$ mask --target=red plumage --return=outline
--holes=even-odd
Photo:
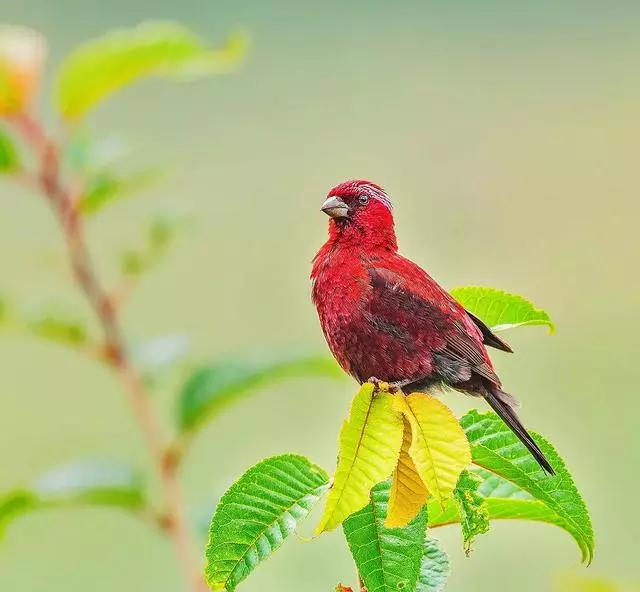
[[[330,216],[329,239],[313,259],[313,298],[328,345],[342,368],[361,383],[373,378],[394,384],[408,391],[422,390],[441,385],[484,398],[523,442],[546,471],[553,473],[552,467],[517,417],[515,399],[504,391],[484,345],[489,345],[507,351],[512,349],[477,318],[470,314],[421,268],[398,253],[391,202],[385,192],[377,185],[365,180],[356,180],[343,183],[332,189],[322,209]]]

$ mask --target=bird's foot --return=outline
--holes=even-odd
[[[399,389],[396,385],[396,383],[389,383],[381,380],[375,377],[371,377],[366,381],[374,385],[374,392],[385,392],[393,394],[399,391]]]
[[[397,381],[390,384],[391,388],[395,389],[394,390],[389,392],[400,392],[404,393],[404,388],[413,382],[415,382],[411,379],[404,379],[406,380]]]

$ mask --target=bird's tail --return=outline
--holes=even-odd
[[[506,393],[494,385],[491,385],[491,387],[487,388],[484,397],[492,408],[527,448],[531,453],[541,467],[550,475],[555,475],[555,471],[539,447],[520,421],[516,412],[516,403],[514,398],[510,394]]]

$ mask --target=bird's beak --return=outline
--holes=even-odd
[[[338,197],[334,196],[330,196],[322,205],[321,210],[329,216],[333,218],[344,218],[348,216],[349,209],[347,205],[344,201]]]

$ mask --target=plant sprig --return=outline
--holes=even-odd
[[[86,216],[113,199],[113,194],[125,186],[112,184],[97,191],[95,177],[75,174],[71,180],[62,166],[66,145],[48,132],[30,107],[36,94],[46,55],[46,41],[37,32],[17,27],[5,27],[0,30],[3,52],[0,56],[0,115],[13,129],[0,133],[0,172],[11,175],[39,193],[49,205],[62,232],[73,277],[93,312],[100,328],[103,355],[97,358],[113,371],[127,397],[163,487],[165,529],[172,541],[189,586],[194,591],[205,588],[191,526],[187,522],[185,506],[171,439],[162,425],[143,375],[135,363],[123,328],[119,304],[105,284],[92,259],[87,239]],[[191,31],[179,24],[167,23],[146,23],[134,28],[115,31],[81,45],[64,60],[56,75],[55,106],[64,123],[75,125],[102,101],[123,87],[151,75],[189,78],[230,72],[243,61],[247,45],[245,37],[239,34],[232,37],[223,49],[211,49]],[[85,328],[49,314],[29,322],[30,331],[43,337],[74,346],[86,342]],[[4,521],[29,509],[47,507],[53,503],[48,496],[34,489],[8,495],[0,509],[4,509]],[[83,496],[72,499],[105,499],[95,495],[97,490],[85,487]],[[24,159],[14,140],[18,136],[31,155]],[[31,170],[25,161],[33,160],[35,164]]]
[[[321,533],[341,524],[358,570],[360,589],[381,592],[442,592],[449,574],[448,557],[428,531],[448,525],[460,524],[464,551],[468,555],[475,538],[489,530],[491,520],[503,519],[538,521],[558,526],[572,536],[580,550],[583,562],[590,563],[593,557],[594,536],[588,510],[562,458],[548,441],[535,433],[531,434],[553,465],[557,475],[548,476],[525,447],[496,414],[472,410],[458,421],[443,403],[425,393],[388,393],[385,385],[364,384],[354,398],[350,414],[340,434],[338,464],[333,480],[325,479],[324,486],[330,487],[324,513],[316,532]],[[231,591],[281,545],[260,548],[259,560],[246,565],[231,579],[214,566],[240,561],[241,557],[221,519],[241,520],[249,508],[259,508],[268,495],[266,488],[244,489],[249,495],[241,507],[231,507],[229,493],[223,497],[211,523],[208,552],[210,586]],[[487,323],[496,322],[511,328],[529,324],[540,324],[534,317],[552,327],[548,314],[522,298],[495,289],[469,287],[453,291],[465,307]],[[249,470],[229,491],[242,487],[242,483],[266,478],[262,463]],[[309,480],[318,475],[318,469],[310,461],[300,465]],[[280,477],[271,476],[269,490],[278,491]],[[286,520],[286,508],[271,518],[275,521]],[[310,510],[307,505],[292,527]],[[351,590],[339,584],[337,590]],[[318,495],[309,500],[318,503]]]

